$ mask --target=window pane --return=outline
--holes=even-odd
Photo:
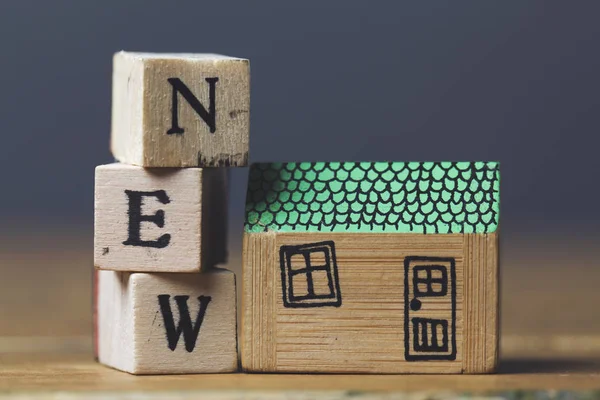
[[[291,256],[290,266],[291,270],[297,270],[306,268],[306,262],[305,257],[301,254],[295,254]]]
[[[295,297],[308,296],[308,289],[306,275],[304,274],[299,274],[291,277],[291,287],[293,292],[293,296]]]
[[[312,267],[325,266],[326,264],[326,253],[323,251],[316,251],[310,253],[310,259],[311,265]]]
[[[428,278],[427,270],[425,269],[416,269],[417,277],[421,280],[427,280]]]
[[[442,279],[443,273],[442,275],[442,270],[435,268],[437,269],[432,269],[431,274],[432,279]]]
[[[326,271],[314,271],[312,273],[314,293],[316,295],[329,295],[333,293],[330,287],[331,283],[328,278]]]
[[[432,283],[431,288],[433,293],[441,293],[443,290],[443,285],[440,283]]]

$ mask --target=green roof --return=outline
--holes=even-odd
[[[499,217],[499,162],[490,162],[303,162],[299,163],[258,163],[250,166],[246,206],[245,232],[363,232],[410,233],[484,233],[493,232],[497,229]]]

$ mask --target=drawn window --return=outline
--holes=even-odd
[[[281,246],[280,251],[280,260],[282,277],[283,299],[285,307],[299,307],[341,306],[341,299],[335,254],[335,244],[331,241],[295,246]]]
[[[429,297],[446,296],[448,279],[447,274],[447,268],[440,265],[423,265],[414,267],[413,272],[413,285],[415,297]]]

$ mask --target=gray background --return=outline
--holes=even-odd
[[[501,160],[503,231],[533,231],[564,224],[565,233],[575,234],[600,228],[598,164],[600,85],[600,1],[306,1],[242,1],[88,0],[0,0],[0,42],[2,50],[0,97],[2,194],[0,207],[3,229],[13,230],[42,223],[57,229],[74,224],[93,228],[93,172],[95,165],[110,162],[109,144],[112,53],[119,50],[169,52],[214,52],[250,58],[252,71],[251,127],[251,160]],[[232,172],[232,233],[241,229],[247,168]]]

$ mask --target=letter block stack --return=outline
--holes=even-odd
[[[111,150],[118,163],[97,166],[95,174],[95,241],[94,245],[95,285],[95,352],[99,361],[108,366],[135,374],[209,373],[236,371],[238,365],[237,350],[235,274],[215,266],[226,261],[227,185],[227,167],[247,165],[249,141],[249,60],[210,54],[157,54],[120,52],[114,56],[111,142]]]

